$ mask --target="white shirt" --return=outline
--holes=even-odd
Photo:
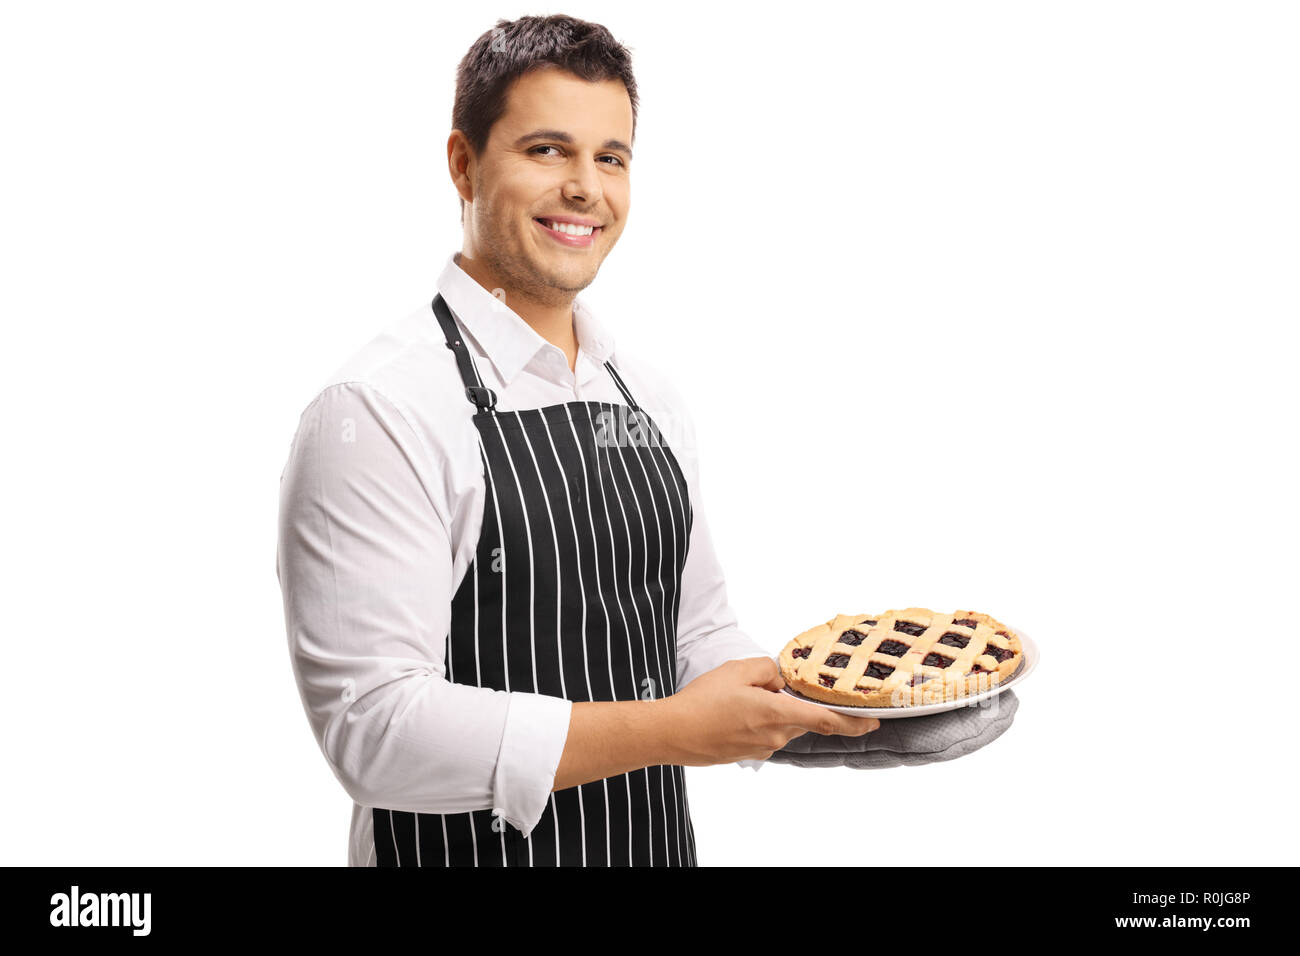
[[[572,702],[549,695],[475,687],[446,680],[444,662],[452,599],[475,554],[486,494],[474,411],[429,302],[389,326],[332,375],[301,416],[281,480],[277,560],[292,664],[309,722],[330,767],[354,802],[348,858],[349,866],[374,865],[372,807],[431,813],[457,813],[492,808],[527,836],[546,807],[568,731]],[[565,356],[458,266],[452,254],[436,284],[462,326],[484,384],[497,391],[499,410],[529,409],[578,400],[627,404],[602,362],[612,357],[633,396],[657,424],[686,475],[695,518],[681,584],[677,642],[677,688],[730,659],[771,655],[739,629],[703,514],[692,422],[673,386],[655,370],[615,349],[613,337],[578,297],[573,304],[579,351],[573,372]]]

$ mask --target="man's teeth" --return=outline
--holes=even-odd
[[[575,236],[587,236],[592,234],[594,227],[590,226],[583,226],[567,223],[559,223],[552,221],[542,219],[543,224],[552,230]]]

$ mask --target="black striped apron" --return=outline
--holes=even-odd
[[[680,466],[653,421],[636,403],[612,362],[604,364],[627,404],[575,401],[522,411],[497,411],[495,391],[484,386],[450,309],[439,294],[432,304],[475,410],[486,492],[483,520],[474,558],[453,598],[446,653],[447,679],[464,684],[555,696],[575,701],[653,700],[676,692],[676,641],[680,583],[694,514]],[[695,865],[695,845],[681,766],[657,765],[551,793],[545,811],[528,838],[486,809],[444,815],[374,808],[373,824],[377,866]]]

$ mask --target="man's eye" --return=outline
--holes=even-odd
[[[552,145],[540,145],[530,148],[529,153],[537,155],[543,155],[539,150],[555,150],[558,154],[559,148]],[[613,165],[622,166],[627,165],[618,155],[606,155],[598,158],[602,160],[613,160]]]

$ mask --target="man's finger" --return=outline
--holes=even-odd
[[[787,715],[788,722],[793,726],[823,734],[839,734],[849,736],[860,736],[879,728],[879,720],[871,717],[856,717],[825,709],[809,703],[788,698],[788,702],[784,700],[779,704]]]
[[[867,717],[857,717],[831,712],[842,724],[842,729],[835,729],[833,733],[849,736],[860,736],[879,729],[881,723],[877,718]]]

